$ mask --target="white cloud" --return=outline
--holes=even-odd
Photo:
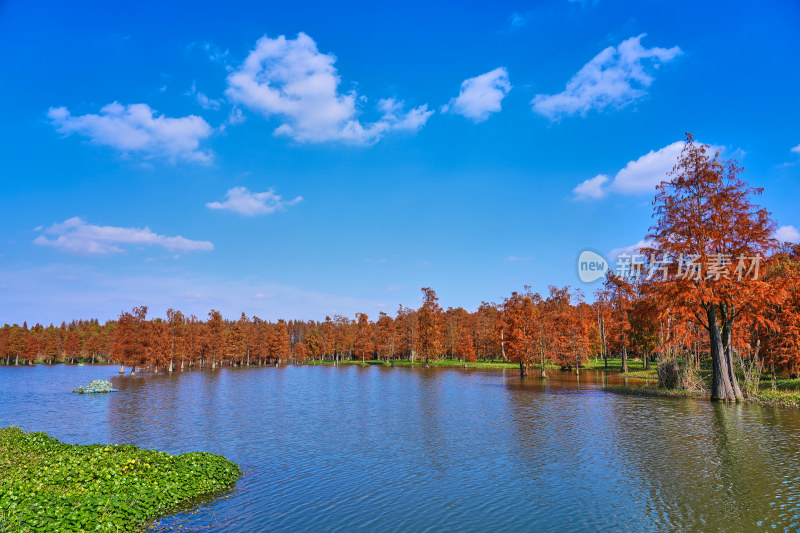
[[[676,164],[684,145],[684,141],[677,141],[658,150],[651,151],[635,160],[629,162],[621,170],[617,172],[612,181],[608,183],[609,177],[602,174],[581,183],[572,190],[576,199],[600,199],[610,192],[629,195],[649,193],[655,193],[656,186],[664,180],[669,179],[667,175]],[[713,152],[717,147],[712,147]]]
[[[646,95],[646,89],[653,83],[653,77],[648,71],[656,70],[661,64],[670,61],[682,53],[679,47],[665,48],[644,48],[639,42],[646,34],[624,40],[618,47],[610,46],[601,52],[579,70],[569,81],[564,91],[554,95],[539,94],[531,102],[534,111],[547,117],[552,120],[556,120],[565,115],[579,114],[583,116],[593,109],[602,110],[608,107],[620,108]]]
[[[206,56],[211,61],[222,65],[228,68],[229,50],[225,49],[225,50],[210,42],[192,42],[186,47],[187,51],[191,51],[195,48],[199,48]]]
[[[209,97],[205,94],[197,90],[196,83],[193,83],[190,90],[185,94],[190,96],[194,96],[196,101],[203,109],[210,110],[219,110],[221,105],[220,101]]]
[[[582,200],[603,198],[606,194],[606,190],[602,187],[609,179],[608,175],[600,174],[593,178],[588,179],[576,186],[573,190],[576,199]]]
[[[610,268],[613,269],[613,265],[615,265],[620,255],[632,255],[640,253],[642,249],[653,247],[653,241],[640,240],[635,244],[623,247],[613,249],[608,253],[607,258],[609,261]]]
[[[424,126],[430,116],[434,112],[428,110],[426,105],[422,105],[403,114],[403,102],[396,101],[393,97],[379,100],[377,106],[382,113],[381,120],[391,125],[390,129],[397,131],[401,131],[416,132]]]
[[[246,119],[241,109],[235,107],[230,111],[227,122],[231,125],[236,125],[244,122]]]
[[[196,99],[199,105],[205,109],[216,110],[220,109],[220,102],[217,100],[209,98],[208,96],[201,92],[197,92]]]
[[[66,107],[49,108],[48,116],[59,132],[67,135],[75,133],[85,136],[95,143],[108,146],[125,153],[138,153],[146,157],[164,157],[172,161],[181,160],[203,163],[209,163],[212,158],[212,152],[199,150],[200,141],[210,136],[213,130],[203,118],[193,115],[177,118],[154,115],[154,111],[146,104],[133,104],[125,106],[115,102],[102,107],[99,114],[88,114],[74,117]]]
[[[626,194],[655,193],[656,186],[668,178],[667,173],[671,171],[678,161],[679,156],[685,145],[684,141],[677,141],[658,150],[650,152],[633,161],[628,162],[625,167],[618,172],[610,186],[614,192]]]
[[[289,201],[284,201],[281,195],[276,194],[272,188],[264,192],[250,192],[246,187],[234,187],[227,191],[225,202],[210,202],[205,205],[212,209],[224,209],[231,210],[243,215],[250,216],[262,214],[270,214],[294,205],[302,201],[302,197],[299,196]]]
[[[797,146],[791,149],[791,151],[796,153],[800,153],[800,145]]]
[[[793,243],[795,244],[800,243],[800,231],[793,226],[789,225],[787,226],[780,226],[775,233],[775,238],[779,241],[783,243]]]
[[[462,82],[459,97],[452,98],[448,104],[442,108],[442,112],[449,112],[459,114],[471,119],[476,123],[481,122],[489,118],[490,114],[501,110],[501,102],[511,89],[507,70],[503,66],[475,77],[466,79]]]
[[[509,255],[506,260],[509,262],[528,262],[534,259],[533,257],[521,257],[513,255]]]
[[[49,238],[44,235],[38,236],[32,243],[43,246],[51,246],[63,252],[88,255],[102,255],[124,252],[123,245],[146,246],[160,246],[170,251],[178,252],[205,251],[213,250],[213,243],[206,241],[193,241],[180,236],[171,237],[154,233],[148,228],[129,228],[109,226],[101,226],[89,224],[80,217],[73,217],[61,223],[53,224],[45,230],[46,234],[54,236],[54,238]]]
[[[384,108],[389,107],[391,112],[385,112],[376,122],[362,123],[358,118],[357,102],[361,101],[355,91],[339,93],[340,78],[334,65],[336,59],[334,55],[320,53],[313,39],[301,32],[296,39],[262,37],[241,66],[229,75],[226,93],[230,100],[259,112],[268,118],[279,116],[281,123],[274,133],[287,136],[299,142],[316,142],[339,141],[357,144],[371,144],[378,141],[388,132],[394,130],[415,131],[423,126],[432,113],[424,104],[405,114],[401,113],[402,104],[391,99],[381,101]]]

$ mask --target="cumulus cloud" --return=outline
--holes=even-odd
[[[264,192],[250,192],[246,187],[234,187],[227,191],[225,201],[221,202],[216,201],[207,203],[206,206],[212,209],[220,209],[231,210],[243,215],[250,216],[273,213],[278,210],[281,210],[299,203],[303,199],[300,195],[289,201],[284,201],[281,195],[276,194],[272,188]]]
[[[303,32],[294,39],[262,37],[240,67],[228,75],[226,94],[231,101],[257,111],[268,118],[277,117],[281,122],[274,134],[287,136],[299,142],[316,142],[339,141],[357,144],[372,144],[392,130],[415,131],[422,127],[433,112],[424,105],[415,108],[406,113],[401,112],[402,103],[391,99],[378,102],[383,115],[374,122],[364,123],[358,117],[360,111],[357,104],[361,101],[355,91],[340,93],[339,86],[341,80],[334,65],[336,59],[333,55],[320,53],[314,40]]]
[[[125,154],[137,153],[147,157],[164,157],[172,161],[181,160],[208,164],[212,158],[212,152],[200,150],[200,142],[211,135],[213,129],[203,118],[193,115],[176,118],[154,115],[154,111],[146,104],[123,105],[114,102],[101,108],[100,113],[73,116],[66,107],[49,108],[48,116],[58,131],[66,135],[75,133],[84,136],[92,142],[111,147]]]
[[[609,179],[608,175],[601,174],[593,178],[588,179],[576,186],[573,190],[575,198],[579,200],[598,199],[603,197],[606,195],[606,191],[603,186]]]
[[[459,114],[471,119],[476,123],[484,121],[489,118],[490,114],[501,111],[501,102],[511,89],[507,70],[503,66],[475,77],[466,79],[462,83],[458,97],[452,98],[449,103],[442,108],[442,112],[449,112]]]
[[[34,244],[53,247],[63,252],[85,255],[104,255],[114,253],[123,253],[125,245],[142,246],[159,246],[174,252],[209,251],[214,249],[212,242],[190,240],[180,236],[173,237],[157,234],[147,228],[129,228],[109,226],[101,226],[90,224],[79,217],[74,217],[52,225],[33,241]],[[45,234],[52,236],[48,238]]]
[[[545,116],[551,120],[556,120],[566,115],[580,114],[584,116],[591,110],[602,110],[609,107],[621,108],[647,95],[646,89],[654,82],[651,73],[662,64],[670,61],[682,53],[679,47],[665,48],[644,48],[640,42],[644,34],[624,40],[618,47],[610,46],[601,52],[579,70],[569,81],[564,91],[555,95],[539,94],[531,102],[534,111]]]
[[[685,145],[684,141],[677,141],[658,150],[649,152],[635,160],[627,163],[625,167],[618,172],[610,186],[613,191],[618,193],[627,194],[654,193],[655,187],[667,178],[667,173],[671,171],[678,161],[679,156]]]
[[[782,226],[777,229],[775,233],[775,238],[779,241],[783,243],[793,243],[795,244],[800,243],[800,231],[793,226],[789,225],[787,226]]]
[[[668,177],[667,173],[671,171],[675,165],[684,146],[684,142],[678,141],[657,150],[651,151],[635,160],[629,162],[617,173],[609,184],[609,177],[602,174],[586,180],[574,188],[573,192],[576,199],[598,199],[604,197],[609,191],[621,194],[655,193],[655,187]]]

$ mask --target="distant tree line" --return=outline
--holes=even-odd
[[[394,316],[381,312],[375,321],[362,312],[352,318],[336,315],[321,321],[280,320],[272,322],[242,314],[238,320],[224,320],[219,311],[211,310],[204,321],[170,308],[163,318],[147,318],[147,307],[137,307],[102,325],[95,319],[47,326],[5,325],[0,331],[0,357],[7,364],[65,361],[112,361],[135,370],[169,371],[208,367],[277,364],[287,361],[406,360],[427,366],[440,358],[467,362],[494,360],[518,363],[522,377],[530,375],[536,367],[543,378],[549,364],[577,372],[590,358],[620,358],[624,373],[632,356],[644,360],[645,369],[656,363],[661,386],[699,388],[698,370],[703,366],[711,368],[711,397],[719,400],[737,400],[754,391],[764,370],[795,376],[800,375],[800,245],[779,243],[774,239],[775,225],[766,210],[751,202],[762,190],[746,185],[735,162],[722,160],[687,134],[686,144],[676,167],[658,187],[654,202],[654,221],[637,261],[624,265],[623,271],[609,271],[592,304],[585,302],[579,289],[551,286],[543,296],[526,287],[496,303],[484,302],[472,313],[460,307],[443,309],[433,288],[422,288],[422,303],[417,309],[400,306]]]

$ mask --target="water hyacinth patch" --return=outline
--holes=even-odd
[[[144,531],[150,522],[197,498],[214,495],[232,487],[242,472],[237,465],[218,455],[202,452],[173,455],[129,445],[77,445],[65,444],[44,433],[26,433],[14,427],[0,429],[0,531]]]

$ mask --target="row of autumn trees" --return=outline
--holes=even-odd
[[[422,288],[422,305],[416,309],[400,306],[394,317],[382,311],[374,322],[363,312],[352,318],[336,315],[321,321],[267,321],[242,314],[238,320],[225,320],[219,311],[211,310],[205,321],[170,308],[165,317],[147,318],[148,307],[137,307],[102,325],[95,320],[46,327],[5,326],[0,331],[0,351],[7,364],[65,361],[113,361],[132,368],[169,371],[191,367],[207,367],[272,364],[284,361],[405,360],[426,365],[442,358],[470,362],[481,360],[517,361],[525,375],[533,363],[556,363],[565,369],[577,368],[591,356],[610,355],[622,336],[606,331],[615,327],[612,319],[598,321],[598,317],[607,313],[599,301],[591,305],[583,302],[579,292],[564,288],[551,287],[549,295],[544,298],[530,292],[514,293],[500,304],[483,302],[474,313],[460,307],[442,309],[434,289]],[[605,350],[601,334],[604,330],[608,338]],[[622,339],[620,346],[629,346]]]
[[[133,368],[164,370],[316,360],[408,360],[426,365],[442,357],[466,362],[491,359],[517,362],[524,377],[537,367],[542,377],[549,363],[577,371],[590,357],[620,357],[625,372],[630,356],[643,359],[646,367],[655,361],[662,386],[691,388],[701,386],[697,373],[702,364],[711,368],[711,395],[713,399],[736,400],[756,387],[763,368],[795,375],[800,374],[800,245],[779,244],[774,237],[775,225],[768,212],[752,201],[762,192],[744,182],[735,161],[724,161],[689,136],[676,167],[657,188],[654,204],[654,221],[637,264],[617,273],[609,272],[591,304],[584,301],[582,293],[569,287],[551,287],[543,296],[526,287],[496,304],[484,302],[473,313],[461,308],[442,308],[433,289],[422,288],[422,305],[416,309],[400,306],[394,317],[382,312],[373,320],[361,312],[353,318],[338,316],[320,321],[268,321],[243,315],[237,320],[226,320],[213,309],[203,321],[170,308],[163,318],[147,319],[147,307],[138,307],[101,326],[96,320],[51,326],[4,326],[0,331],[0,355],[7,364],[40,360],[111,360]]]

